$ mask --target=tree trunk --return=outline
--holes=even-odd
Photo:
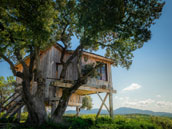
[[[64,89],[62,95],[62,96],[59,101],[58,105],[52,116],[52,120],[55,122],[60,123],[62,120],[63,115],[67,107],[68,103],[69,100],[72,94],[69,90],[70,89]]]
[[[55,110],[53,115],[52,118],[53,121],[58,123],[62,121],[62,118],[65,111],[67,107],[68,103],[69,100],[71,96],[81,85],[85,84],[85,80],[78,80],[72,87],[68,89],[68,88],[63,89],[62,97],[60,99],[57,107],[56,110]]]
[[[46,123],[47,117],[46,111],[45,109],[45,105],[36,97],[37,98],[32,98],[25,100],[28,102],[25,102],[25,103],[27,107],[30,118],[29,122],[31,122],[28,124],[33,124],[40,125],[44,123],[45,121]]]
[[[47,120],[47,115],[44,102],[44,96],[39,94],[40,95],[34,95],[36,96],[31,95],[30,90],[30,83],[29,78],[25,78],[22,83],[23,87],[23,100],[26,105],[29,115],[30,119],[28,119],[29,124],[41,125],[42,124]],[[39,86],[38,88],[40,88]]]

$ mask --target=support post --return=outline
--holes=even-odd
[[[17,113],[17,121],[20,122],[21,114],[21,109],[19,109],[19,111]]]
[[[56,102],[55,101],[51,103],[51,116],[52,116],[56,108]]]
[[[98,112],[96,116],[96,120],[97,119],[100,113],[105,102],[107,98],[108,94],[109,93],[107,93],[102,103]]]
[[[110,113],[110,117],[113,118],[113,95],[112,90],[110,90],[109,97],[109,105]]]
[[[113,90],[112,77],[111,67],[110,64],[108,68],[109,76],[109,90],[110,88],[109,97],[109,107],[110,113],[109,114],[112,119],[113,117]]]
[[[76,115],[78,118],[80,110],[79,106],[76,106]]]

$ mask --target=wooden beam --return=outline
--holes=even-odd
[[[104,89],[99,86],[97,86],[97,87],[85,84],[85,85],[80,86],[76,92],[76,93],[82,93],[83,90],[83,92],[86,91],[91,91],[86,93],[82,94],[84,95],[89,94],[95,94],[96,92],[100,92],[104,93],[102,92],[110,93],[110,91],[109,87],[108,89]],[[66,83],[59,81],[55,81],[53,82],[49,85],[53,86],[68,88],[72,87],[74,85],[71,83]],[[114,93],[116,93],[116,90],[112,90],[111,92]],[[79,94],[81,95],[83,95],[81,94]]]
[[[52,116],[57,106],[56,102],[51,102],[51,116]]]
[[[76,115],[78,118],[80,110],[79,106],[76,106]]]
[[[47,100],[54,101],[59,101],[60,99],[60,97],[51,97]]]
[[[97,119],[100,113],[105,102],[107,98],[108,94],[109,93],[107,93],[102,103],[98,112],[96,116],[96,120]]]
[[[104,102],[104,105],[109,113],[110,113],[110,112],[106,104]],[[100,96],[98,92],[97,93],[97,94],[103,103],[103,100],[101,96]]]
[[[113,118],[113,95],[111,91],[109,94],[109,103],[110,113],[110,117]]]
[[[82,105],[82,103],[78,103],[70,102],[69,101],[68,106],[74,106],[75,107],[76,106],[81,107]]]

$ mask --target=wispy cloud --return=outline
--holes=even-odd
[[[161,95],[156,95],[157,98],[161,98]]]
[[[114,102],[114,107],[128,107],[140,109],[146,110],[150,110],[160,112],[171,112],[172,114],[171,108],[172,110],[172,101],[160,100],[162,101],[150,98],[144,99],[133,98],[127,97],[123,97],[117,96],[119,97],[114,97],[115,99],[114,98],[115,104]]]
[[[136,83],[132,83],[131,85],[123,89],[122,91],[131,91],[136,90],[142,87],[142,86]]]
[[[156,104],[161,107],[168,107],[172,108],[172,102],[168,101],[157,101]]]
[[[142,100],[137,102],[142,105],[146,105],[151,104],[155,102],[155,100],[149,99],[145,99],[147,100]]]
[[[154,103],[155,101],[149,98],[150,99],[140,100],[128,100],[124,102],[126,104],[124,105],[131,106],[142,107],[147,106]]]

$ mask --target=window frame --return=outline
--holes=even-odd
[[[99,74],[97,78],[98,80],[102,80],[102,81],[108,81],[108,69],[107,69],[108,66],[107,63],[103,63],[103,66],[98,68],[97,71],[100,75]],[[105,73],[103,73],[103,67],[105,67],[104,70]],[[105,76],[105,79],[103,79],[103,76]],[[103,75],[104,74],[104,75]]]

